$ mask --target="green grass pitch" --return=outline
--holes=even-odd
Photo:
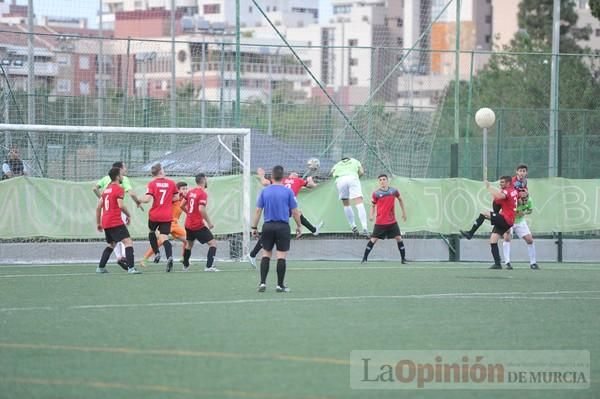
[[[271,262],[268,289],[264,295],[256,292],[258,274],[245,264],[219,263],[222,273],[203,273],[198,263],[188,272],[164,273],[164,263],[145,270],[143,275],[128,275],[112,262],[106,275],[95,275],[95,265],[33,266],[2,266],[0,274],[0,398],[265,398],[269,399],[338,398],[600,398],[600,385],[594,379],[600,372],[597,360],[600,347],[600,266],[589,264],[541,264],[542,271],[530,271],[525,264],[515,264],[515,271],[488,271],[488,264],[414,263],[405,266],[389,262],[370,262],[365,267],[355,262],[289,262],[287,280],[292,292],[285,294],[275,293],[275,262]],[[357,350],[502,349],[589,349],[592,361],[592,388],[585,390],[503,391],[457,391],[351,390],[349,379],[349,351]]]

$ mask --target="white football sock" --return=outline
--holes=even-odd
[[[530,262],[530,264],[535,264],[537,263],[536,258],[536,252],[535,247],[533,242],[532,244],[528,244],[527,246]]]
[[[352,228],[356,226],[354,216],[354,214],[351,206],[344,206],[344,212],[347,219]]]
[[[125,256],[125,248],[123,243],[122,242],[118,242],[115,247],[114,250],[115,256],[118,258],[116,259],[124,258]]]
[[[363,203],[361,203],[356,205],[360,222],[364,231],[368,229],[367,220],[367,215],[366,210]]]
[[[510,241],[503,241],[502,247],[504,260],[505,264],[508,263],[510,263]]]

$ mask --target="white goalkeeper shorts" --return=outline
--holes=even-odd
[[[359,197],[363,197],[361,185],[359,178],[356,176],[348,175],[346,176],[342,176],[336,179],[336,185],[339,195],[340,200],[350,199],[354,199]]]
[[[524,220],[520,222],[513,225],[511,229],[511,234],[515,234],[516,235],[520,238],[522,238],[526,236],[531,234],[530,230],[526,221]]]

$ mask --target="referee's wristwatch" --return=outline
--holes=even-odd
[[[257,227],[251,227],[252,230],[257,230]]]

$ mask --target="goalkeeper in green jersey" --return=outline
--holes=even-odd
[[[527,191],[521,191],[516,210],[515,222],[510,230],[504,234],[503,248],[503,252],[506,269],[512,270],[512,267],[510,261],[510,252],[511,238],[513,233],[524,240],[527,244],[528,256],[529,254],[530,268],[533,270],[539,270],[539,266],[537,265],[534,241],[526,220],[525,215],[531,214],[533,210],[533,203]]]

